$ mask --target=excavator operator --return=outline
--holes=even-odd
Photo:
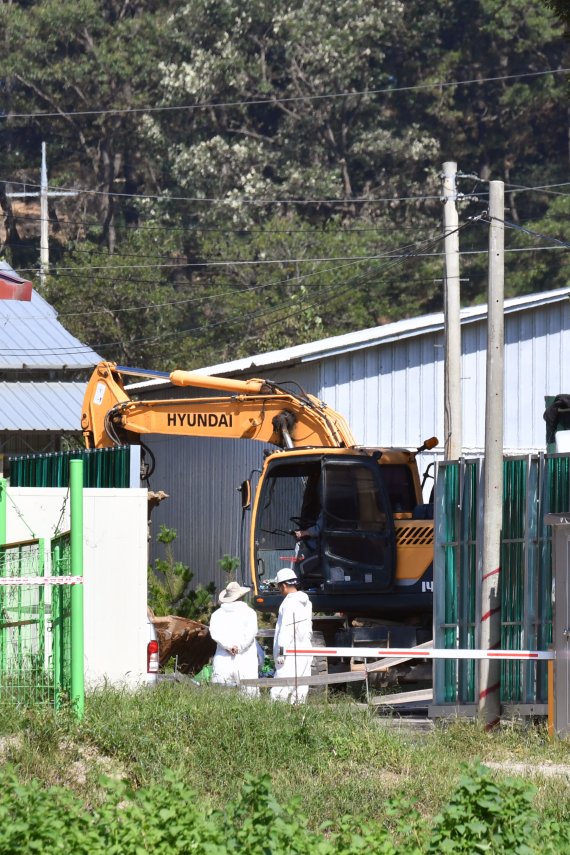
[[[302,503],[301,515],[298,519],[300,527],[294,531],[297,542],[295,548],[294,564],[304,587],[311,584],[322,581],[320,567],[320,537],[323,527],[323,514],[319,471],[308,476]]]

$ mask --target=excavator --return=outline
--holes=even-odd
[[[266,454],[252,500],[251,479],[241,483],[242,508],[252,510],[247,564],[251,578],[254,607],[263,612],[276,612],[281,601],[274,580],[280,568],[292,567],[309,595],[315,612],[346,617],[345,627],[369,617],[379,629],[374,638],[409,647],[431,638],[433,595],[433,505],[424,502],[416,455],[439,444],[434,436],[417,449],[359,447],[344,417],[291,381],[279,384],[266,379],[233,379],[177,369],[169,374],[101,362],[94,370],[87,387],[83,405],[82,428],[87,448],[99,448],[144,442],[145,435],[198,436],[253,439],[277,447]],[[127,377],[162,378],[176,386],[203,391],[196,397],[136,401],[125,388]],[[350,644],[353,637],[344,635],[342,640]]]

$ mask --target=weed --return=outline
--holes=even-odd
[[[91,806],[103,803],[106,797],[98,777],[100,771],[120,771],[134,791],[164,786],[166,769],[204,807],[224,811],[249,776],[257,780],[270,774],[273,790],[281,800],[283,795],[299,798],[309,829],[315,833],[322,823],[328,823],[327,838],[347,827],[341,817],[358,815],[362,824],[383,816],[383,827],[394,836],[399,819],[387,813],[387,805],[405,799],[426,822],[445,809],[462,774],[462,765],[478,757],[485,761],[510,759],[536,766],[538,761],[568,762],[568,743],[548,744],[542,729],[530,734],[527,729],[510,728],[489,735],[476,723],[456,722],[420,736],[381,725],[376,717],[355,706],[311,703],[299,708],[253,699],[214,686],[188,687],[167,683],[137,692],[102,690],[88,694],[83,722],[49,709],[35,709],[24,713],[10,706],[0,707],[0,734],[4,738],[3,762],[12,762],[21,784],[35,780],[47,785],[64,781]],[[543,825],[566,827],[570,818],[570,796],[563,778],[533,776],[534,791],[532,807]],[[487,773],[489,781],[498,786],[506,777],[499,769]]]

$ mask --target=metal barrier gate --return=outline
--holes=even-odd
[[[558,454],[504,458],[504,477],[501,564],[501,648],[508,650],[547,650],[552,640],[552,577],[551,532],[545,521],[545,514],[566,512],[570,509],[570,456]],[[482,534],[484,513],[482,482],[483,459],[477,458],[439,464],[435,490],[434,621],[434,647],[449,649],[475,649],[480,647]],[[501,667],[501,704],[515,706],[520,712],[545,711],[549,685],[546,663],[538,661],[503,661]],[[474,660],[447,660],[434,662],[434,712],[450,707],[455,710],[476,708],[478,674]]]

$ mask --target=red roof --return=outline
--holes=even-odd
[[[0,269],[0,300],[8,300],[31,301],[32,293],[32,283],[19,277],[16,273],[7,271],[4,269]]]

